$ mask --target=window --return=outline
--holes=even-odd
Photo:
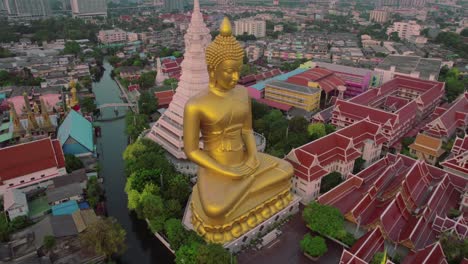
[[[264,226],[262,225],[259,230],[260,233],[264,228]]]
[[[434,156],[430,155],[429,154],[429,159],[432,160],[434,159]]]
[[[244,238],[242,240],[243,244],[247,239],[247,236],[244,236]]]
[[[24,183],[26,181],[22,180],[21,179],[20,183]]]
[[[35,177],[33,177],[32,176],[31,181],[35,180]]]
[[[45,177],[44,173],[43,175],[42,173],[41,178]]]
[[[9,184],[10,187],[14,186],[14,184],[10,183],[12,184]]]

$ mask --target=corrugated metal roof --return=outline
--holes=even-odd
[[[278,75],[272,78],[258,83],[252,86],[251,87],[257,90],[263,90],[268,82],[274,80],[280,81],[284,81],[293,76],[304,72],[308,70],[309,69],[305,69],[299,68],[289,72],[288,72],[284,74]]]

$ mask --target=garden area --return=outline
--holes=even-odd
[[[345,222],[344,217],[337,208],[312,202],[303,211],[302,216],[308,228],[312,231],[314,235],[309,233],[304,236],[300,243],[300,247],[306,256],[316,261],[328,251],[325,240],[326,238],[337,241],[344,246],[349,247],[353,245],[356,241],[356,240],[352,234],[345,230]]]
[[[128,146],[123,155],[127,177],[125,190],[128,196],[128,208],[136,214],[138,218],[147,220],[148,226],[152,233],[157,233],[164,237],[171,245],[171,249],[176,252],[176,263],[213,263],[214,259],[217,263],[235,263],[235,258],[231,261],[231,256],[221,245],[207,244],[193,231],[188,231],[183,227],[181,219],[191,191],[191,186],[189,180],[186,176],[177,173],[166,158],[164,149],[149,139],[140,139],[134,143]]]

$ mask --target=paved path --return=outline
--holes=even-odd
[[[310,263],[333,264],[339,263],[342,252],[342,247],[331,241],[327,241],[328,250],[327,254],[323,256],[316,262],[313,261],[304,256],[300,250],[299,243],[305,234],[310,232],[302,218],[302,207],[300,212],[293,216],[293,218],[286,224],[280,228],[283,233],[279,238],[260,250],[256,250],[250,249],[242,252],[238,257],[238,262],[241,264],[258,264],[262,263],[275,264],[303,264]]]

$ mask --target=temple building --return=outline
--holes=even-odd
[[[384,146],[387,148],[400,148],[399,141],[402,138],[425,118],[430,115],[439,104],[444,94],[444,83],[433,81],[428,81],[410,77],[402,76],[396,76],[395,78],[378,88],[371,89],[361,94],[346,101],[338,98],[332,111],[331,123],[338,128],[343,128],[361,120],[365,119],[381,125],[383,133],[387,140]]]
[[[186,156],[183,150],[183,118],[185,103],[192,97],[202,91],[208,89],[208,74],[205,59],[205,49],[211,41],[210,31],[206,26],[203,20],[199,5],[199,1],[195,0],[191,21],[190,25],[185,36],[185,50],[184,59],[181,65],[182,69],[180,81],[172,100],[168,108],[152,128],[148,137],[164,147],[174,158],[185,160]]]
[[[64,120],[61,124],[58,130],[57,137],[63,150],[64,154],[74,155],[78,157],[83,156],[92,156],[95,152],[95,147],[93,133],[93,128],[91,122],[74,110],[70,110],[70,111]]]
[[[43,139],[7,147],[0,149],[0,195],[3,196],[8,189],[22,189],[26,191],[30,189],[34,189],[38,187],[46,187],[52,183],[52,179],[66,174],[64,154],[58,140],[53,140],[48,137]]]
[[[322,178],[332,172],[339,172],[345,179],[353,171],[355,160],[361,157],[365,160],[364,166],[367,166],[380,158],[382,146],[386,139],[383,135],[381,126],[371,122],[364,120],[297,148],[292,150],[285,158],[293,165],[294,169],[293,186],[293,192],[302,198],[302,203],[306,204],[318,197],[320,189]]]
[[[413,144],[409,145],[410,153],[419,159],[419,160],[423,160],[432,165],[435,165],[441,155],[445,152],[442,147],[443,143],[441,139],[431,137],[423,134],[418,134]]]
[[[446,141],[454,135],[458,131],[465,131],[468,127],[468,93],[465,93],[456,101],[447,109],[441,108],[437,108],[436,111],[438,115],[431,123],[427,124],[424,128],[425,133],[433,137],[440,138]]]
[[[342,254],[342,259],[357,258],[366,261],[378,250],[382,248],[383,239],[396,246],[388,247],[390,255],[394,255],[395,247],[399,247],[403,250],[412,252],[406,257],[413,260],[421,257],[423,260],[432,254],[422,254],[429,252],[428,248],[433,249],[439,234],[448,231],[463,240],[468,236],[466,217],[468,196],[467,189],[468,179],[451,173],[438,168],[402,155],[387,154],[387,155],[356,175],[349,175],[346,181],[318,198],[319,203],[333,206],[339,209],[347,221],[351,222],[356,228],[355,234],[359,236],[365,234],[353,247]],[[439,260],[442,254],[439,249],[438,253],[433,256],[434,262],[403,262],[406,263],[447,263]],[[448,217],[448,212],[453,209],[461,210],[462,215],[453,219]],[[369,252],[360,254],[364,249]],[[367,263],[365,262],[350,262],[354,263]]]
[[[455,174],[459,175],[468,179],[468,137],[466,134],[463,138],[457,137],[454,142],[451,152],[451,156],[450,156],[444,161],[441,164],[445,170]]]
[[[10,120],[11,124],[10,131],[12,132],[11,139],[19,142],[48,137],[54,137],[56,132],[57,124],[57,115],[55,112],[55,105],[51,105],[47,99],[51,99],[49,95],[34,97],[24,93],[22,97],[24,102],[19,101],[18,98],[11,98],[10,105]],[[57,103],[55,99],[52,99],[53,102]],[[18,109],[22,110],[18,113]]]

